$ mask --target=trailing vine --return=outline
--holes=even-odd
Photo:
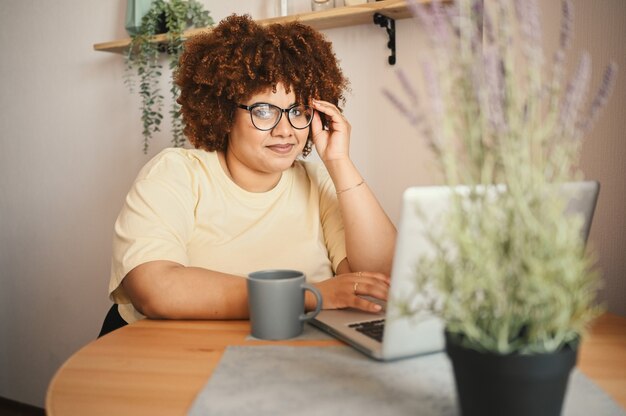
[[[132,94],[134,90],[134,75],[138,79],[142,110],[141,119],[142,123],[143,151],[147,153],[150,140],[156,132],[160,131],[160,127],[163,120],[163,102],[164,98],[160,90],[159,83],[164,68],[160,60],[162,51],[168,54],[168,68],[172,74],[176,71],[180,55],[183,49],[184,41],[183,32],[190,27],[205,27],[213,25],[213,21],[209,14],[197,0],[154,0],[150,9],[142,18],[141,26],[136,35],[131,35],[131,41],[126,58],[126,82]],[[176,147],[184,146],[183,124],[180,111],[180,107],[176,100],[180,93],[171,76],[169,82],[170,87],[169,91],[172,101],[169,113],[171,120],[172,145]],[[163,43],[154,42],[154,35],[167,32],[167,41]]]

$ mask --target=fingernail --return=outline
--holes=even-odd
[[[380,311],[382,308],[382,306],[377,304],[374,306],[374,308],[376,311]]]

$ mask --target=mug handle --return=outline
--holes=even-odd
[[[322,298],[321,294],[318,289],[314,286],[308,283],[302,283],[301,287],[305,290],[308,290],[313,293],[316,298],[316,309],[305,314],[300,315],[300,321],[307,321],[313,318],[318,315],[321,310],[322,306]]]

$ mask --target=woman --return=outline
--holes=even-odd
[[[381,308],[362,295],[386,300],[395,234],[394,227],[349,157],[350,126],[337,106],[347,85],[330,45],[317,31],[297,23],[261,27],[246,16],[232,16],[222,21],[213,31],[188,39],[176,77],[187,137],[196,149],[167,149],[159,154],[142,169],[127,198],[115,226],[110,294],[125,322],[132,322],[142,317],[178,319],[237,319],[249,317],[245,276],[252,271],[273,268],[301,269],[322,293],[325,308],[353,307],[374,312]],[[308,155],[314,145],[323,163],[305,162],[297,158]],[[305,298],[307,308],[314,308],[314,298]]]

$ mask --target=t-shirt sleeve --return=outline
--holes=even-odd
[[[320,218],[324,235],[325,244],[327,248],[332,265],[333,271],[336,273],[339,263],[347,257],[345,243],[344,226],[333,182],[323,164],[312,164],[308,167],[314,168],[312,175],[318,183],[320,202]]]
[[[130,303],[128,298],[120,285],[124,277],[134,268],[146,262],[158,260],[167,260],[188,266],[188,260],[186,247],[194,226],[194,208],[197,200],[194,184],[193,161],[181,153],[172,149],[160,153],[142,169],[128,194],[115,224],[114,232],[111,274],[109,289],[110,299],[117,303]]]

